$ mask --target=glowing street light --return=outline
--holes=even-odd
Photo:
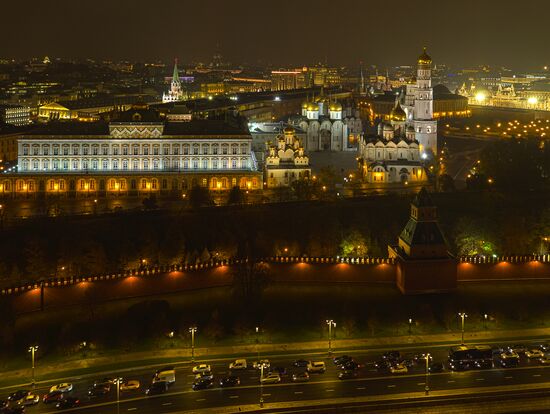
[[[197,331],[197,327],[195,326],[189,328],[189,332],[191,333],[191,359],[194,363],[194,357],[195,339],[195,334]]]
[[[464,345],[464,341],[465,319],[467,316],[467,314],[463,312],[462,312],[457,315],[461,318],[461,344]]]
[[[409,318],[408,321],[408,334],[411,335],[412,327],[412,322],[413,322],[412,318]]]
[[[117,414],[119,414],[120,410],[120,385],[123,380],[121,377],[117,377],[114,382],[115,382],[116,386],[116,390],[117,406]]]
[[[328,351],[329,357],[332,353],[332,343],[331,345],[332,337],[332,328],[334,328],[336,327],[336,323],[331,319],[332,320],[326,320],[326,324],[328,325]]]
[[[487,324],[488,314],[485,313],[483,316],[484,316],[484,329],[487,330]]]
[[[35,380],[35,354],[39,347],[38,345],[33,345],[35,346],[30,346],[28,350],[31,354],[32,368],[32,385],[34,388]]]
[[[431,356],[428,352],[425,357],[426,364],[425,367],[425,394],[428,395],[429,395],[429,361],[431,357]]]

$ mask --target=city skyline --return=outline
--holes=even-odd
[[[486,2],[463,1],[460,5],[441,4],[428,0],[422,8],[400,0],[393,1],[391,10],[384,6],[354,0],[341,7],[322,0],[313,8],[303,1],[290,5],[282,4],[281,11],[260,9],[253,1],[241,0],[227,4],[210,0],[199,4],[179,1],[166,1],[159,7],[146,0],[110,2],[98,0],[93,8],[87,9],[66,0],[60,0],[53,9],[48,5],[31,0],[32,7],[13,2],[3,6],[8,16],[25,15],[26,23],[23,29],[19,18],[9,19],[0,30],[4,37],[14,33],[22,33],[3,46],[3,57],[21,59],[44,55],[69,58],[124,59],[137,61],[158,60],[169,61],[176,57],[184,64],[194,61],[209,61],[217,49],[227,61],[239,64],[271,64],[275,66],[311,64],[324,61],[331,65],[354,65],[362,61],[367,65],[390,66],[406,64],[416,57],[423,46],[427,46],[436,62],[457,66],[472,66],[484,64],[522,69],[534,69],[547,65],[550,57],[545,53],[543,16],[550,11],[550,5],[536,0],[522,2],[522,13],[511,15],[512,1]],[[264,40],[257,42],[259,35]]]

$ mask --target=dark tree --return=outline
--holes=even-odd
[[[195,186],[188,192],[189,202],[190,206],[194,209],[200,208],[201,207],[210,206],[214,204],[210,193],[207,187]]]
[[[230,190],[228,197],[227,204],[230,205],[241,205],[245,203],[245,194],[240,187],[236,186]]]
[[[248,302],[258,302],[268,282],[268,266],[264,263],[245,263],[235,267],[233,273],[233,281],[235,292],[239,298],[246,300]]]

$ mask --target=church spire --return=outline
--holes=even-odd
[[[175,57],[174,66],[172,80],[172,82],[175,82],[179,83],[180,82],[178,68],[177,63],[178,65],[178,59],[176,58]]]

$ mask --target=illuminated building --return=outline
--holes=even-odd
[[[137,106],[122,114],[116,122],[80,124],[71,123],[51,124],[41,130],[20,137],[18,141],[18,169],[16,173],[2,175],[0,194],[12,196],[40,192],[55,195],[105,195],[178,194],[197,184],[215,190],[227,190],[237,185],[252,190],[262,189],[263,175],[257,168],[256,160],[251,148],[252,137],[240,123],[221,120],[193,120],[185,122],[175,122],[162,117],[158,112],[143,105]]]
[[[301,145],[299,138],[295,134],[295,130],[290,125],[283,129],[283,134],[278,136],[276,144],[269,146],[267,155],[265,158],[265,163],[266,179],[268,187],[288,186],[294,181],[305,178],[309,178],[311,174],[311,170],[309,164],[309,157],[304,153],[304,149]]]
[[[30,117],[30,108],[26,106],[19,105],[13,104],[0,104],[0,123],[4,123],[10,125],[19,126],[23,126],[31,124]]]
[[[171,82],[171,86],[169,91],[163,94],[162,100],[164,103],[169,102],[174,102],[183,100],[184,96],[177,66],[177,60],[176,58],[174,65],[173,73]]]
[[[517,90],[514,83],[507,84],[502,82],[497,85],[496,92],[488,88],[478,87],[473,82],[468,89],[464,83],[457,93],[467,98],[470,105],[531,110],[550,111],[550,86],[546,84],[531,83],[529,89],[525,90]]]
[[[305,88],[306,86],[305,74],[300,68],[295,70],[280,70],[271,72],[271,90],[276,91]]]
[[[290,117],[288,122],[306,132],[305,147],[307,151],[356,151],[359,138],[363,131],[363,125],[358,113],[350,108],[344,109],[342,104],[335,102],[329,97],[325,96],[322,89],[321,94],[317,98],[303,102],[302,106],[301,115],[297,115]]]
[[[407,123],[407,114],[396,99],[395,105],[391,113],[391,122],[379,122],[377,134],[366,134],[361,137],[359,142],[358,153],[359,162],[364,180],[369,183],[376,184],[407,183],[422,183],[427,181],[427,173],[422,164],[422,158],[420,150],[420,144],[416,138],[416,132],[413,125]]]

